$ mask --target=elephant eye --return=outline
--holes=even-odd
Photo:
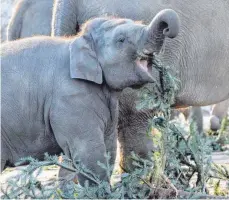
[[[118,42],[123,43],[125,40],[124,36],[123,38],[119,38],[118,41]]]
[[[117,43],[124,43],[126,38],[125,37],[124,35],[120,35],[117,39]]]

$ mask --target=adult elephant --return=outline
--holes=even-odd
[[[153,0],[131,0],[106,0],[55,0],[53,12],[52,31],[52,36],[68,36],[76,34],[81,24],[90,18],[107,15],[113,15],[130,18],[136,20],[141,20],[147,23],[161,10],[165,8],[170,8],[174,10],[178,13],[181,23],[181,29],[179,35],[174,39],[166,38],[162,50],[154,49],[154,53],[159,53],[163,64],[173,68],[176,76],[181,80],[181,87],[176,99],[175,106],[179,107],[190,106],[203,106],[216,103],[228,98],[229,96],[229,30],[228,22],[229,20],[229,2],[222,0],[195,0],[191,1],[187,0]],[[135,108],[136,93],[130,89],[126,89],[122,94],[120,99],[119,138],[121,145],[121,152],[124,158],[123,163],[125,163],[125,159],[133,149],[143,156],[147,153],[146,149],[150,150],[152,144],[148,145],[149,141],[145,135],[146,128],[148,124],[147,119],[153,115],[148,111],[137,111]],[[167,20],[172,20],[172,17],[168,17],[162,20],[161,27],[168,28]]]
[[[53,0],[19,0],[13,9],[13,13],[8,25],[7,30],[7,39],[8,41],[17,40],[15,39],[30,37],[36,35],[51,35],[51,26],[52,16]]]

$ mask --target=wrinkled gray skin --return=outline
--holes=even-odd
[[[78,159],[102,179],[108,179],[104,170],[97,166],[97,161],[105,162],[104,154],[109,151],[112,157],[111,161],[114,162],[116,151],[118,112],[118,97],[123,89],[130,86],[137,86],[149,82],[155,82],[151,69],[152,54],[155,49],[160,49],[166,35],[172,38],[178,34],[179,28],[179,21],[175,12],[171,10],[162,10],[148,26],[134,23],[131,19],[108,19],[98,18],[87,23],[80,36],[71,39],[44,37],[36,37],[9,42],[3,45],[1,49],[2,73],[2,141],[1,164],[3,170],[9,164],[18,161],[20,157],[32,156],[41,160],[45,151],[51,154],[63,152],[74,161]],[[167,16],[174,16],[169,22],[174,22],[161,27],[160,25]],[[80,184],[85,178],[79,175]],[[166,26],[170,27],[169,32]]]
[[[210,126],[211,130],[216,131],[220,129],[222,120],[227,115],[229,106],[229,99],[226,100],[221,102],[213,106],[211,115],[210,120]]]
[[[115,15],[123,17],[127,17],[136,20],[141,20],[147,23],[159,11],[165,8],[170,8],[174,10],[178,13],[181,23],[181,30],[178,36],[173,40],[166,38],[164,45],[159,54],[164,65],[170,66],[176,73],[177,78],[181,80],[181,88],[176,98],[175,106],[179,107],[190,106],[201,106],[213,104],[221,101],[229,97],[229,28],[228,24],[229,18],[229,1],[216,0],[173,0],[169,1],[165,0],[114,0],[76,0],[55,0],[53,12],[52,31],[52,35],[75,35],[79,26],[88,19],[93,17],[105,15]],[[135,109],[136,92],[127,89],[121,94],[120,105],[119,130],[119,141],[121,144],[121,152],[127,155],[133,150],[138,154],[145,155],[153,149],[148,138],[145,133],[148,125],[148,118],[152,116],[154,112],[148,111],[140,112]]]
[[[13,13],[8,26],[7,29],[7,39],[8,41],[17,40],[15,39],[30,37],[36,35],[50,35],[51,33],[52,10],[53,6],[53,0],[19,0],[13,9]]]

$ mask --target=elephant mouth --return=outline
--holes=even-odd
[[[149,73],[153,72],[152,71],[153,57],[151,54],[138,54],[136,61],[137,66],[143,69]]]

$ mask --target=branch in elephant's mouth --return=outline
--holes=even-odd
[[[136,60],[136,62],[137,66],[142,68],[149,73],[153,72],[152,71],[152,58],[150,57],[138,57]]]

